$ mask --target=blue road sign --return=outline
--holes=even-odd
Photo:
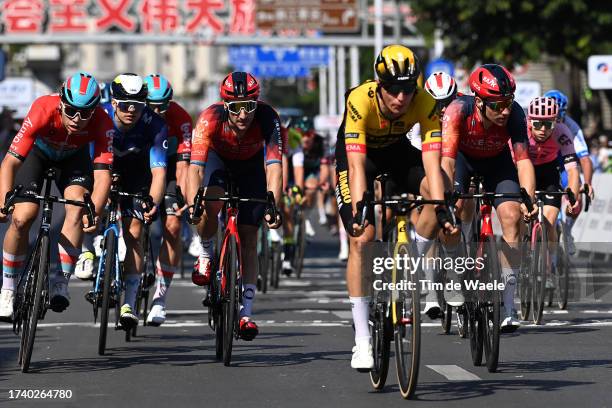
[[[329,48],[316,46],[290,47],[254,46],[236,46],[229,48],[229,62],[236,69],[252,72],[257,77],[303,77],[308,76],[310,69],[322,65],[327,65],[329,61]]]
[[[6,55],[3,50],[0,49],[0,81],[2,81],[5,79]]]

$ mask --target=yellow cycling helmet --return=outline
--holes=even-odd
[[[374,67],[379,80],[386,83],[401,82],[416,82],[420,74],[419,62],[417,57],[413,51],[406,47],[401,45],[389,45],[381,50],[375,61]]]

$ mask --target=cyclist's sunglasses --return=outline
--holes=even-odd
[[[117,107],[120,111],[125,112],[131,112],[135,113],[139,112],[143,110],[145,106],[145,102],[141,101],[127,100],[121,101],[117,100]]]
[[[170,101],[166,101],[164,102],[147,102],[147,104],[150,109],[160,111],[158,112],[163,113],[167,111],[169,107],[170,103]]]
[[[512,105],[514,99],[513,97],[505,99],[501,100],[491,101],[484,100],[485,105],[494,111],[499,112],[501,112]]]
[[[403,83],[389,83],[387,84],[382,84],[382,87],[385,91],[393,96],[397,96],[402,92],[406,95],[412,94],[416,88],[416,83],[401,84]]]
[[[226,105],[229,112],[238,116],[243,108],[247,114],[251,113],[255,111],[257,107],[257,101],[249,100],[239,101],[226,102]]]
[[[539,130],[543,128],[548,129],[553,129],[554,127],[554,120],[531,120],[531,124],[534,129]]]
[[[66,103],[62,102],[61,107],[64,115],[70,119],[76,119],[77,115],[79,116],[81,120],[86,120],[90,119],[95,111],[95,107],[88,109],[82,109],[76,108]]]

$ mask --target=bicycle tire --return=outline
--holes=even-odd
[[[223,337],[223,361],[225,366],[230,366],[233,344],[236,331],[237,319],[237,310],[239,306],[238,298],[237,277],[239,270],[237,248],[237,244],[234,236],[230,235],[227,240],[227,243],[224,262],[223,275],[222,279],[226,279],[226,286],[224,289],[222,305],[223,311],[223,324],[224,328]]]
[[[260,237],[260,245],[259,268],[259,275],[261,278],[261,290],[263,294],[267,293],[268,285],[268,281],[270,262],[270,247],[268,239],[268,231],[266,227],[262,225],[260,228],[261,232]]]
[[[480,317],[480,312],[477,306],[477,303],[466,304],[466,310],[469,338],[470,336],[470,350],[473,366],[482,366],[483,350],[483,336],[484,338],[482,320]]]
[[[501,312],[501,296],[499,290],[493,290],[488,292],[485,301],[481,305],[483,309],[482,317],[484,338],[483,339],[484,352],[487,368],[489,372],[496,372],[499,359]],[[496,281],[499,282],[501,277],[499,260],[495,240],[493,236],[488,236],[485,242],[488,249],[486,275],[487,282],[491,283]]]
[[[392,329],[390,320],[387,315],[385,304],[378,304],[374,306],[373,314],[370,317],[371,323],[370,327],[372,339],[374,363],[374,367],[370,372],[370,378],[373,388],[378,391],[383,389],[386,382],[389,367],[390,353],[392,334]]]
[[[295,223],[295,241],[296,245],[294,257],[294,267],[296,271],[296,276],[299,280],[302,274],[305,251],[306,242],[305,231],[305,216],[302,210],[298,210],[297,215],[299,218],[299,222]]]
[[[518,290],[520,301],[520,316],[521,320],[529,320],[531,309],[532,290],[530,277],[531,275],[531,264],[533,257],[529,235],[524,235],[522,244],[522,249],[521,264],[518,279]]]
[[[557,276],[557,305],[560,310],[566,310],[568,302],[569,297],[570,267],[569,258],[565,254],[565,252],[561,249],[558,257]]]
[[[546,291],[545,287],[548,261],[547,263],[547,242],[546,229],[539,225],[536,229],[535,246],[533,267],[532,282],[533,287],[532,296],[532,320],[535,325],[541,325],[543,313]]]
[[[100,262],[104,262],[104,276],[102,298],[102,302],[98,351],[98,355],[104,355],[106,347],[107,333],[109,313],[109,309],[111,292],[111,284],[115,274],[115,260],[116,254],[115,250],[116,242],[116,236],[114,232],[110,231],[105,238],[104,255]]]
[[[413,290],[409,290],[403,291],[404,297],[403,302],[397,302],[395,311],[398,323],[394,325],[394,332],[396,367],[397,376],[400,393],[404,399],[408,399],[412,397],[415,391],[418,380],[420,357],[421,333],[421,303],[418,273],[411,273],[412,271],[405,269],[402,270],[401,279],[414,283]],[[397,253],[400,257],[404,254],[410,257],[410,253],[409,244],[399,244]],[[408,318],[408,323],[402,323],[402,318]]]
[[[282,262],[281,257],[281,244],[277,242],[273,244],[272,271],[271,285],[275,289],[279,288],[280,275]]]
[[[22,347],[26,346],[22,354],[21,367],[23,373],[27,373],[29,370],[38,321],[43,305],[42,299],[43,285],[48,274],[49,264],[49,237],[45,235],[41,239],[39,245],[40,255],[35,272],[35,278],[33,281],[34,285],[30,288],[30,294],[34,294],[33,302],[30,307],[29,299],[24,299],[26,306],[31,310],[27,310],[24,322],[24,328],[27,328],[27,331],[22,331]],[[25,334],[25,340],[23,337]]]
[[[465,339],[468,335],[468,318],[465,304],[457,309],[457,333],[459,337]]]

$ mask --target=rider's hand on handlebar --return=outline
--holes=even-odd
[[[438,206],[435,210],[437,220],[445,235],[446,234],[455,235],[459,233],[459,228],[455,225],[453,225],[452,221],[452,217],[447,207],[443,206]]]
[[[595,196],[593,186],[587,183],[583,183],[585,184],[582,186],[581,192],[587,191],[588,189],[588,194],[590,198],[591,201],[593,201]]]
[[[275,229],[279,228],[282,224],[282,216],[280,212],[276,211],[275,214],[269,213],[264,214],[264,218],[267,224],[269,229]]]
[[[87,214],[83,214],[82,218],[83,230],[85,233],[95,232],[96,229],[99,221],[99,216],[96,215],[94,218],[94,222],[93,225],[89,225],[89,222]]]
[[[145,223],[150,224],[155,220],[155,216],[157,212],[157,205],[153,205],[149,211],[147,212],[148,211],[143,212],[143,215]]]
[[[520,206],[521,213],[523,217],[524,222],[529,222],[532,220],[536,219],[538,214],[539,210],[538,206],[534,204],[532,206],[532,210],[530,211],[528,210],[526,205],[523,203],[521,203]],[[535,199],[532,199],[532,203],[536,203]]]
[[[572,218],[576,218],[579,214],[581,210],[581,207],[582,203],[580,198],[578,198],[575,202],[573,206],[569,203],[566,207],[566,215]]]

